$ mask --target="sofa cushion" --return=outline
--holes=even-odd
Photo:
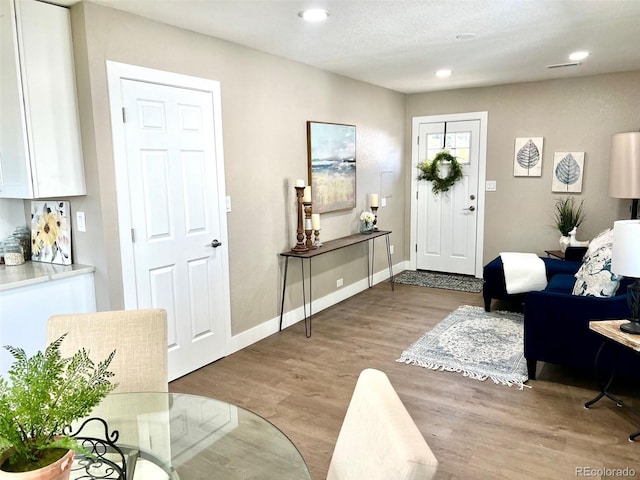
[[[586,253],[582,264],[575,276],[576,280],[572,292],[575,295],[603,297],[610,297],[615,295],[620,283],[622,277],[611,272],[611,259],[613,240],[613,233],[611,228],[603,232],[593,239]]]
[[[568,293],[572,292],[576,279],[574,275],[568,274],[555,274],[551,279],[546,287],[545,291],[549,291],[561,293]]]

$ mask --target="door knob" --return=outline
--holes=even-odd
[[[210,244],[204,245],[207,247],[211,247],[216,248],[222,245],[223,244],[216,239],[214,239]]]
[[[467,211],[467,210],[470,211],[475,211],[475,205],[474,207],[473,205],[469,207],[462,210]]]

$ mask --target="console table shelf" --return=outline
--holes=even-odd
[[[364,242],[367,242],[367,259],[368,281],[369,288],[373,286],[373,264],[375,257],[375,248],[374,239],[383,236],[385,237],[388,264],[390,279],[392,290],[394,289],[393,272],[391,260],[389,235],[393,232],[380,230],[367,234],[355,234],[324,242],[322,246],[303,252],[296,252],[289,250],[279,254],[285,258],[285,267],[283,283],[279,330],[282,330],[282,325],[284,310],[284,302],[286,290],[288,263],[290,258],[300,258],[301,262],[303,300],[305,331],[307,338],[311,337],[312,295],[312,281],[311,262],[312,258],[321,255]],[[309,315],[307,318],[306,309],[304,262],[305,258],[309,260]],[[370,256],[369,252],[369,245],[372,244],[372,252]]]

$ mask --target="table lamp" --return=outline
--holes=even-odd
[[[640,132],[630,132],[612,135],[610,156],[609,175],[609,196],[615,198],[632,199],[632,204],[631,219],[637,218],[638,212],[638,200],[640,197]]]
[[[616,274],[636,278],[635,282],[627,287],[627,300],[631,316],[629,323],[625,323],[620,326],[621,330],[627,333],[640,334],[640,220],[624,220],[614,222],[612,255],[611,266],[611,271]]]

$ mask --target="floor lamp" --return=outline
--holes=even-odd
[[[624,220],[614,222],[613,235],[613,240],[611,264],[611,272],[620,275],[635,278],[635,282],[627,287],[627,301],[631,315],[630,322],[621,324],[620,329],[625,332],[635,334],[640,334],[640,220]]]
[[[638,200],[640,197],[640,132],[630,132],[612,135],[609,173],[609,196],[615,198],[632,199],[631,219],[638,219]]]

